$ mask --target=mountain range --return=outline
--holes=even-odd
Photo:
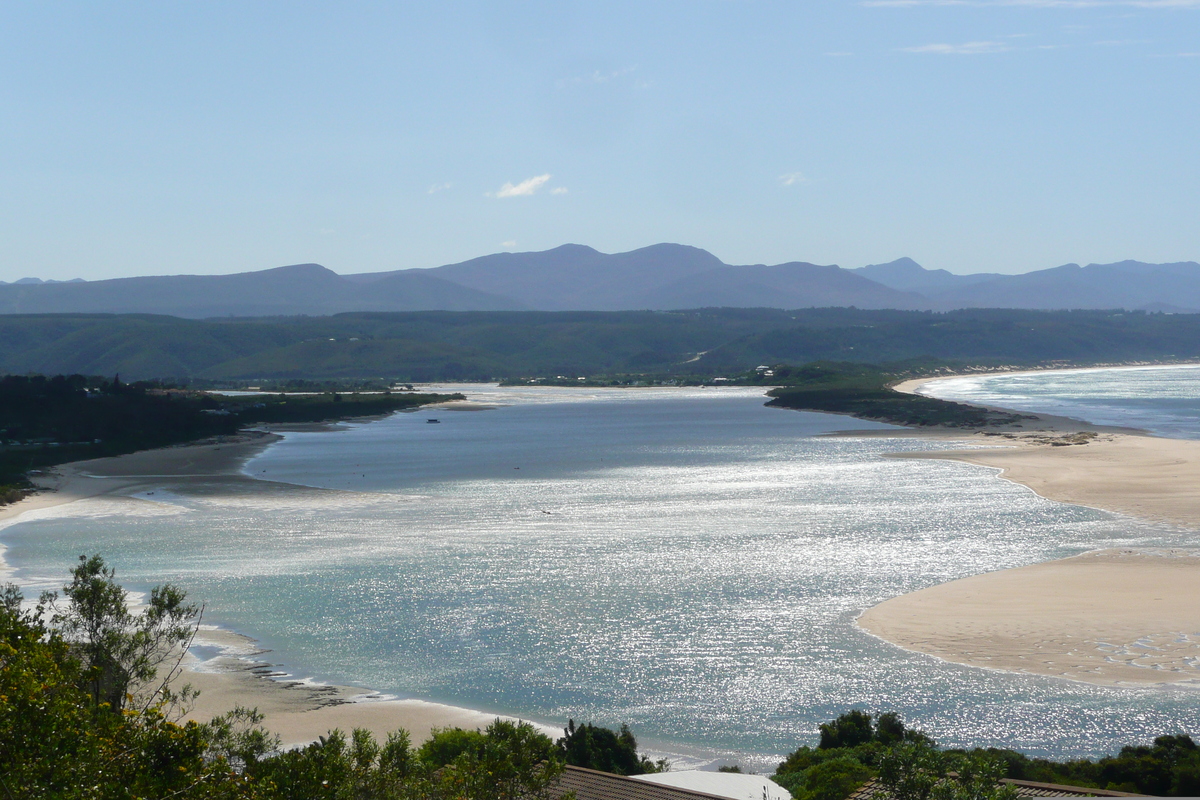
[[[318,264],[302,264],[228,275],[179,275],[62,282],[27,279],[0,286],[0,314],[65,313],[151,313],[198,319],[218,317],[318,316],[355,311],[607,311],[753,307],[788,309],[823,307],[946,311],[967,308],[1061,309],[1116,309],[1200,313],[1200,263],[1153,264],[1127,261],[1112,264],[1068,265],[1016,275],[989,273],[959,275],[943,270],[926,270],[910,258],[853,269],[799,262],[770,265],[728,265],[703,249],[677,244],[659,244],[624,253],[605,254],[583,245],[568,244],[547,251],[494,254],[437,268],[340,275]]]

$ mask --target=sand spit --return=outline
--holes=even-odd
[[[957,663],[1067,678],[1103,685],[1200,684],[1200,552],[1116,550],[1095,552],[1047,563],[975,576],[896,597],[864,612],[857,622],[863,629],[900,646]],[[1026,486],[1048,499],[1091,507],[1200,531],[1200,441],[1167,439],[1045,414],[1014,427],[956,437],[972,449],[894,454],[890,457],[948,459],[997,468],[1001,477]],[[928,379],[902,383],[897,389],[911,392]]]
[[[1163,523],[1200,530],[1200,441],[1167,439],[1141,435],[1103,433],[1082,436],[1069,433],[1053,435],[1032,432],[974,436],[970,443],[1008,446],[977,449],[897,454],[891,457],[952,459],[999,469],[1001,477],[1025,485],[1047,499],[1093,507]]]
[[[1078,680],[1103,685],[1200,684],[1200,552],[1107,550],[1040,564],[979,575],[921,590],[887,601],[864,612],[857,622],[866,631],[907,648],[957,663]]]

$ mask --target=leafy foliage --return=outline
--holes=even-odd
[[[985,753],[953,754],[940,751],[927,742],[901,742],[890,748],[879,763],[879,783],[892,800],[1016,800],[1018,794],[1014,787],[998,783],[1004,775],[1003,763]]]
[[[564,736],[558,740],[557,749],[567,764],[626,776],[664,772],[668,764],[662,760],[656,762],[637,752],[637,740],[626,725],[622,725],[619,732],[585,723],[577,727],[574,720],[570,720],[564,731]]]
[[[210,779],[225,780],[225,765],[205,761],[205,743],[201,728],[193,723],[182,726],[169,722],[158,708],[117,714],[106,704],[96,704],[86,687],[90,677],[82,667],[73,647],[55,630],[47,627],[41,613],[20,611],[20,592],[8,587],[0,614],[0,765],[0,793],[11,798],[138,798],[163,797],[204,786]],[[236,796],[231,794],[208,794],[204,797]]]
[[[69,643],[80,659],[83,688],[88,692],[94,705],[106,704],[116,711],[124,709],[132,694],[158,682],[142,699],[146,707],[155,705],[176,671],[170,668],[164,676],[159,675],[161,666],[178,648],[191,640],[198,622],[198,606],[186,603],[185,592],[169,584],[153,588],[146,611],[135,616],[128,609],[124,590],[115,580],[115,572],[98,554],[91,557],[80,556],[79,564],[71,570],[72,580],[63,590],[68,604],[52,616],[51,623],[57,635]],[[42,596],[42,605],[56,606],[57,596],[54,592]]]
[[[855,709],[820,727],[821,738],[818,747],[801,746],[780,763],[773,778],[800,800],[841,800],[870,778],[878,778],[888,794],[898,800],[1002,800],[1014,796],[1010,788],[999,783],[1000,778],[1071,785],[1162,796],[1192,796],[1200,793],[1200,749],[1188,735],[1158,736],[1151,746],[1127,746],[1119,754],[1094,760],[1078,759],[1062,762],[1031,758],[1015,751],[998,749],[942,750],[924,733],[907,728],[893,712],[873,716]]]

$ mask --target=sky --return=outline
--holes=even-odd
[[[685,2],[180,2],[0,2],[0,281],[228,273],[315,261],[341,274],[439,266],[495,252],[544,250],[570,241],[617,253],[664,241],[700,246],[732,265],[799,261],[855,267],[910,256],[928,268],[1015,273],[1075,262],[1200,260],[1200,0],[689,0]]]

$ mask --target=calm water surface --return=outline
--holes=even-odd
[[[1041,499],[1023,487],[996,479],[994,470],[956,463],[882,458],[889,452],[950,446],[909,439],[817,436],[833,430],[887,428],[844,418],[764,408],[760,393],[748,390],[508,390],[471,386],[462,390],[497,407],[476,411],[422,410],[330,433],[292,434],[246,465],[246,473],[271,481],[258,491],[163,486],[151,496],[91,500],[42,512],[0,532],[21,580],[60,584],[65,567],[81,552],[102,552],[130,586],[175,581],[209,604],[208,619],[261,638],[292,673],[555,723],[571,718],[630,727],[659,751],[736,753],[752,766],[768,770],[780,754],[812,740],[817,725],[852,707],[896,711],[947,744],[1002,744],[1044,754],[1095,754],[1158,733],[1200,729],[1197,694],[1183,690],[1117,690],[952,665],[896,648],[861,632],[851,623],[859,612],[890,596],[959,577],[1112,546],[1181,544],[1182,532]]]

